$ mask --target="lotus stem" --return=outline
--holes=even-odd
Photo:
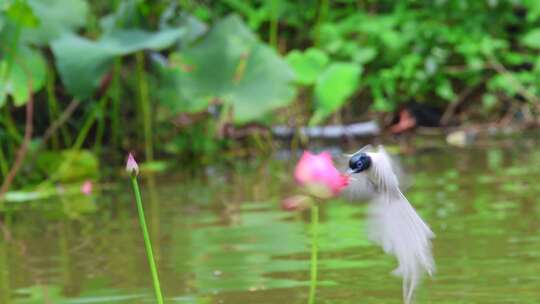
[[[278,50],[278,10],[277,12],[278,1],[276,0],[271,0],[271,20],[270,18],[269,41],[270,45],[274,47],[274,49]]]
[[[158,304],[163,304],[163,299],[156,264],[154,259],[152,247],[148,230],[146,223],[142,202],[141,195],[136,175],[131,173],[131,181],[136,201],[138,212],[140,225],[142,230],[148,261],[151,272],[153,282],[153,286],[155,291],[155,296]]]
[[[88,134],[96,119],[99,109],[101,106],[101,101],[97,103],[99,104],[94,105],[94,106],[91,111],[86,118],[73,145],[71,149],[75,150],[79,150],[82,146]],[[106,97],[101,97],[104,98]]]
[[[314,44],[317,48],[320,44],[321,34],[320,35],[322,23],[323,24],[326,20],[325,20],[327,16],[329,9],[329,1],[327,0],[319,0],[318,12],[316,13],[318,14],[315,26],[315,39]]]
[[[96,130],[95,138],[94,147],[97,152],[98,156],[101,151],[103,139],[105,128],[105,122],[106,110],[108,98],[105,94],[101,99],[99,103],[98,110],[96,114],[97,123]]]
[[[2,177],[2,178],[6,178],[8,174],[9,168],[8,162],[5,155],[4,154],[3,150],[4,151],[2,146],[0,146],[0,173]]]
[[[310,284],[309,297],[308,304],[314,304],[315,300],[317,281],[317,268],[318,246],[318,236],[319,208],[317,204],[314,204],[311,208],[311,253],[310,276]]]
[[[46,86],[50,125],[54,125],[56,121],[58,121],[60,116],[59,111],[59,106],[58,101],[55,95],[55,76],[54,67],[49,65],[47,68],[47,86]],[[66,127],[63,125],[59,126],[61,133],[63,137],[63,143],[65,147],[69,147],[71,145],[72,141],[70,134]],[[49,135],[51,139],[51,144],[54,150],[59,149],[59,136],[55,131]],[[45,136],[42,138],[46,138]]]
[[[153,161],[153,151],[152,128],[151,112],[148,85],[146,80],[144,68],[144,53],[138,52],[135,56],[136,58],[137,74],[139,93],[139,99],[143,121],[144,138],[146,159],[148,161]]]
[[[112,141],[116,147],[120,147],[120,130],[121,128],[119,123],[120,115],[121,93],[120,80],[122,64],[122,60],[120,56],[114,61],[113,80],[112,86],[113,88],[111,96],[112,100],[111,126],[112,137]]]

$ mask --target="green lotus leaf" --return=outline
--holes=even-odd
[[[161,89],[168,92],[165,100],[161,100],[176,112],[190,111],[196,111],[208,106],[210,102],[222,103],[232,109],[234,122],[239,123],[263,119],[266,114],[275,109],[288,105],[296,94],[293,86],[294,74],[287,64],[273,49],[258,41],[255,36],[237,16],[229,16],[217,22],[211,31],[198,43],[171,57],[173,65],[165,70],[166,77],[173,86],[164,85]]]
[[[340,108],[354,92],[358,89],[359,79],[362,69],[358,64],[345,62],[337,62],[331,64],[319,77],[315,85],[315,112],[310,122],[312,124],[316,124],[320,122],[329,115]]]
[[[52,49],[56,59],[56,64],[64,84],[70,93],[81,99],[91,96],[93,92],[99,85],[103,76],[110,70],[114,58],[134,53],[138,51],[147,49],[160,50],[165,48],[171,45],[183,35],[184,31],[181,27],[173,29],[168,29],[157,32],[148,32],[140,29],[122,30],[111,31],[97,41],[93,41],[85,38],[73,35],[65,35],[52,43]]]
[[[43,87],[45,81],[46,71],[45,62],[41,54],[37,51],[27,47],[20,46],[15,56],[10,63],[8,57],[0,61],[0,79],[4,79],[5,81],[0,82],[0,108],[5,102],[7,95],[11,95],[16,106],[24,105],[29,99],[30,90],[29,89],[31,83],[31,92],[35,92],[39,90]]]
[[[40,45],[44,45],[61,36],[62,34],[71,32],[85,25],[88,11],[88,5],[86,1],[82,0],[28,0],[28,3],[37,19],[37,26],[32,28],[26,28],[21,36],[26,41]]]
[[[328,63],[329,59],[325,53],[319,49],[314,48],[310,48],[303,52],[294,50],[287,55],[287,61],[293,69],[295,73],[297,78],[297,82],[301,84],[308,85],[313,84],[317,78],[322,72]]]

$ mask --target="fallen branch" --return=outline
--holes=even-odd
[[[490,58],[490,65],[495,71],[508,77],[509,83],[520,94],[529,101],[539,105],[540,102],[540,98],[529,92],[525,86],[515,77],[499,62],[494,58]]]
[[[274,126],[272,129],[272,134],[278,138],[291,138],[298,131],[300,135],[309,138],[333,139],[351,137],[362,137],[378,135],[381,131],[378,125],[375,121],[369,121],[367,122],[356,123],[348,125],[336,125],[320,126],[302,127],[298,129],[286,126]]]
[[[68,120],[79,105],[80,103],[77,99],[73,99],[58,119],[51,124],[47,129],[44,134],[42,140],[42,144],[45,144],[50,138],[58,129],[60,127]]]
[[[448,105],[443,114],[440,121],[440,125],[445,126],[447,125],[455,113],[457,108],[461,105],[472,92],[486,81],[488,79],[485,77],[480,80],[480,81],[477,85],[468,87],[458,95],[457,99],[453,102]]]

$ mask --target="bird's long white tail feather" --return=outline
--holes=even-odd
[[[373,163],[369,173],[369,177],[377,187],[377,195],[371,200],[368,217],[368,235],[370,239],[381,246],[385,252],[393,255],[397,258],[399,265],[394,274],[403,277],[403,292],[404,302],[408,304],[412,302],[413,293],[424,272],[432,275],[435,269],[431,248],[431,240],[434,236],[433,232],[419,216],[399,188],[398,181],[391,168],[390,159],[381,146],[378,152],[368,153],[372,158]]]
[[[368,227],[368,234],[370,239],[381,246],[385,252],[394,255],[400,264],[393,274],[403,277],[403,294],[405,303],[411,303],[414,290],[418,284],[423,273],[426,272],[431,276],[434,271],[434,263],[431,251],[431,240],[434,236],[433,232],[429,228],[417,214],[404,196],[394,197],[390,202],[385,195],[381,195],[372,201],[369,208]]]

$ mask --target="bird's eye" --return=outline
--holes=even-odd
[[[350,158],[349,163],[349,167],[353,173],[359,173],[363,171],[368,169],[371,165],[371,159],[367,154],[362,152],[354,155]]]

